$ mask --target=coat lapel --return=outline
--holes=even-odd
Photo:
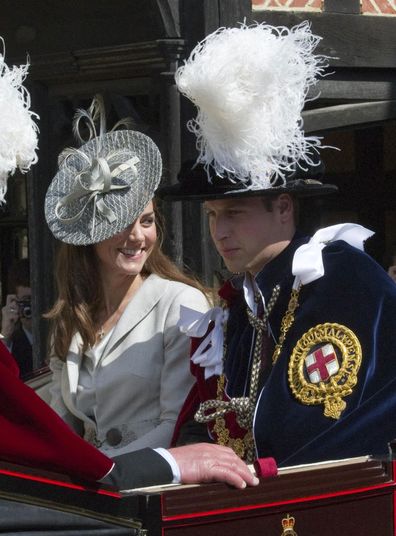
[[[78,383],[79,373],[81,365],[82,357],[81,352],[82,340],[79,332],[73,336],[69,350],[67,359],[66,364],[69,387],[70,394],[74,402],[75,400]]]
[[[113,351],[123,340],[126,335],[139,323],[148,315],[158,302],[164,293],[168,285],[168,281],[161,278],[155,274],[151,274],[144,282],[128,304],[116,325],[102,356],[107,355]]]
[[[93,421],[76,408],[76,399],[79,376],[82,360],[82,356],[81,352],[82,342],[81,336],[78,332],[72,339],[66,363],[66,370],[67,378],[63,378],[66,381],[62,381],[62,394],[66,405],[72,413],[83,421],[93,423]]]

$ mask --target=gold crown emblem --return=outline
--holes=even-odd
[[[287,517],[282,519],[282,525],[284,533],[286,533],[286,531],[290,531],[293,530],[295,522],[295,518],[287,514]]]

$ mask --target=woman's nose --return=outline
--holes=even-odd
[[[140,241],[144,240],[144,235],[143,230],[140,224],[136,223],[135,223],[128,228],[128,238],[132,241]]]

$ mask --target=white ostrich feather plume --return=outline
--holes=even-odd
[[[301,115],[308,92],[327,65],[327,57],[312,54],[321,38],[312,34],[307,21],[291,29],[260,24],[249,26],[244,24],[237,28],[220,28],[196,46],[189,58],[176,72],[176,82],[179,90],[195,104],[198,109],[197,117],[188,123],[188,128],[197,136],[198,162],[204,164],[207,170],[212,166],[219,176],[224,176],[229,172],[235,175],[237,180],[250,182],[249,188],[256,189],[268,188],[276,181],[284,178],[284,174],[299,161],[311,162],[310,155],[320,147],[320,139],[316,137],[305,137]]]
[[[17,168],[22,172],[26,172],[32,164],[37,163],[37,138],[38,128],[32,117],[39,117],[34,113],[30,111],[30,95],[23,85],[28,69],[28,65],[8,67],[4,60],[4,54],[0,54],[0,203],[3,202],[7,187],[7,179],[9,175],[14,173]],[[4,41],[0,38],[2,44],[4,49]]]

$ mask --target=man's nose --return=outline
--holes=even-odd
[[[223,239],[228,237],[229,233],[229,227],[226,222],[225,219],[226,218],[218,217],[212,222],[211,227],[211,233],[214,240],[219,241]]]

